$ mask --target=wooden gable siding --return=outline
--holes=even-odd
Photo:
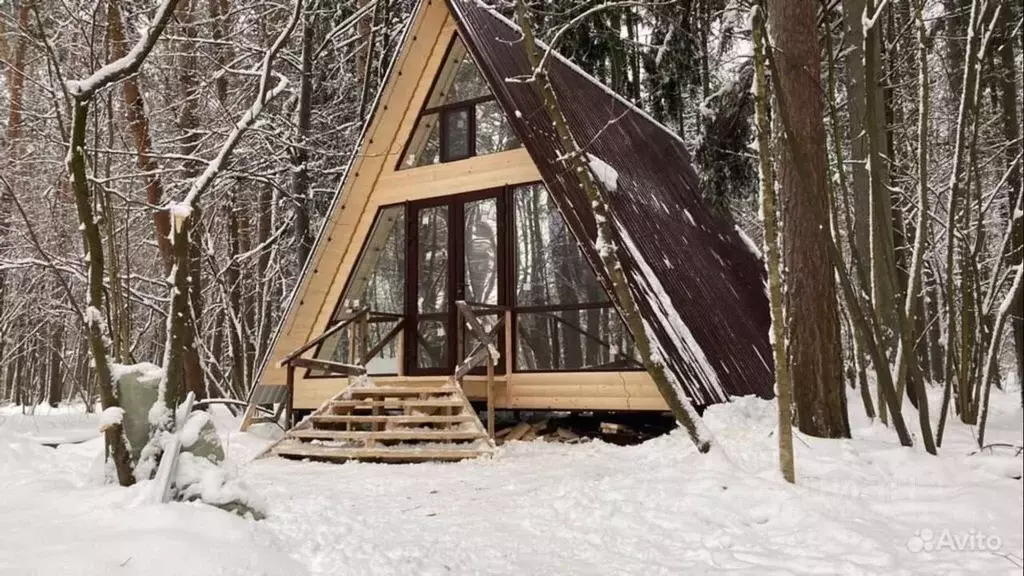
[[[768,334],[770,317],[764,286],[765,271],[739,234],[715,218],[703,203],[687,150],[674,135],[556,55],[549,60],[549,75],[575,140],[618,172],[617,189],[607,191],[621,250],[619,254],[640,310],[672,375],[698,406],[726,400],[729,395],[754,394],[771,398],[774,383]],[[530,76],[531,69],[518,30],[509,22],[479,3],[447,0],[468,47],[538,167],[554,199],[603,282],[610,284],[595,248],[596,226],[589,203],[575,176],[564,172],[563,151],[533,83],[509,82],[505,79]]]
[[[397,157],[391,154],[393,141],[408,112],[411,101],[446,22],[451,23],[450,14],[442,2],[435,0],[420,3],[405,35],[404,42],[371,112],[372,120],[364,131],[358,150],[347,170],[336,198],[322,227],[313,253],[291,298],[262,369],[254,384],[284,384],[286,371],[277,365],[277,361],[309,340],[319,327],[321,333],[337,299],[328,301],[329,294],[338,291],[337,278],[345,254],[350,251],[353,243],[357,249],[363,239],[356,240],[356,225],[360,220],[371,192],[382,171],[393,168]]]
[[[259,380],[265,384],[284,384],[285,374],[276,361],[324,331],[367,237],[378,209],[389,204],[474,191],[497,186],[536,182],[542,178],[528,152],[523,148],[452,162],[395,171],[400,154],[415,125],[416,119],[456,26],[442,2],[416,15],[405,46],[385,88],[362,144],[377,151],[386,145],[387,154],[364,152],[356,156],[341,187],[342,198],[332,210],[311,264],[303,277]],[[499,376],[495,406],[514,409],[663,410],[667,408],[646,372],[594,372],[590,373],[519,373]],[[348,385],[345,378],[305,378],[305,369],[296,372],[294,406],[299,409],[314,409]],[[374,377],[381,384],[442,384],[443,377]],[[486,397],[483,377],[469,376],[464,383],[467,396],[476,401]],[[418,51],[419,58],[409,56],[409,50]]]

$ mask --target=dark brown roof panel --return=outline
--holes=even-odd
[[[725,401],[729,396],[755,394],[765,398],[773,396],[773,377],[768,336],[770,322],[763,265],[739,233],[714,217],[702,200],[688,152],[678,137],[555,53],[550,59],[549,75],[574,139],[586,152],[612,168],[618,178],[614,186],[606,184],[622,262],[648,330],[671,375],[696,406]],[[578,180],[565,170],[563,149],[545,113],[534,83],[520,81],[531,71],[517,27],[475,0],[446,0],[458,23],[459,31],[541,173],[546,185],[604,284],[610,282],[598,261],[594,215]]]

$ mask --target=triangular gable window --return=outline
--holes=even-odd
[[[403,169],[452,161],[509,150],[521,145],[506,117],[460,38],[456,35],[449,47],[444,62],[433,82],[430,94],[420,114],[411,137],[404,150],[398,168]]]

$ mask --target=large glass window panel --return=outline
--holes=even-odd
[[[426,108],[428,109],[448,104],[452,104],[490,95],[490,90],[486,81],[477,68],[461,39],[456,38],[450,48],[447,59],[439,72],[431,94],[427,102]]]
[[[353,270],[344,294],[332,320],[332,326],[350,314],[353,309],[367,308],[372,312],[399,314],[404,313],[406,288],[406,241],[405,208],[402,204],[381,209],[361,250],[359,259]],[[355,360],[354,353],[372,348],[396,325],[397,321],[373,321],[368,323],[365,342],[356,344],[356,350],[352,349],[350,329],[346,328],[328,338],[319,348],[317,358],[345,363]],[[379,360],[394,359],[397,354],[396,342],[392,342],[378,354]],[[387,368],[378,362],[379,371],[375,368],[370,374],[397,374],[397,366]]]
[[[443,160],[448,161],[465,158],[471,156],[470,141],[470,119],[471,107],[467,108],[449,109],[444,111],[442,115],[444,124],[444,136],[442,140],[444,148]]]
[[[464,206],[465,229],[464,238],[464,299],[468,302],[496,305],[498,301],[498,219],[496,198],[488,198],[479,201],[467,202]]]
[[[498,103],[494,100],[475,104],[475,154],[484,155],[513,149],[520,147],[520,142],[512,127]]]
[[[364,343],[352,350],[351,329],[347,327],[328,338],[322,346],[317,358],[342,363],[359,362],[362,353],[371,349],[388,336],[398,324],[398,319],[376,319],[366,324],[366,337]],[[366,362],[365,366],[369,375],[394,375],[398,373],[399,351],[399,337],[394,337],[373,357]],[[324,376],[329,375],[326,371],[318,370],[311,370],[311,376]]]
[[[401,167],[406,168],[435,164],[440,162],[440,132],[439,113],[426,114],[420,119],[407,147]]]
[[[419,369],[442,368],[447,368],[447,318],[430,319],[420,319],[417,324],[416,331],[416,364]]]
[[[404,311],[406,266],[405,219],[405,209],[402,204],[381,209],[361,251],[358,263],[354,268],[340,307],[336,314],[336,318],[345,314],[345,308],[367,307],[374,312],[400,313]]]
[[[459,363],[466,358],[473,351],[480,341],[472,330],[467,327],[464,328],[463,339],[463,348],[457,360]],[[477,319],[487,333],[491,333],[495,326],[502,316],[498,313],[479,310],[474,312]],[[499,331],[495,340],[500,354],[503,349],[503,326]],[[478,370],[483,369],[480,366]]]
[[[574,237],[542,184],[516,187],[514,196],[515,212],[515,282],[516,303],[518,307],[557,305],[568,305],[609,302],[589,263],[584,258]]]
[[[517,317],[516,342],[516,369],[526,371],[570,371],[634,369],[638,366],[627,359],[635,359],[635,351],[631,337],[614,309],[606,307],[577,310],[565,310],[550,312],[519,313]]]
[[[398,374],[399,363],[400,335],[396,335],[373,357],[368,360],[365,366],[369,375],[391,375]],[[388,320],[386,321],[373,322],[367,325],[368,336],[365,350],[369,350],[380,342],[398,326],[399,320]]]
[[[476,66],[461,40],[456,38],[453,42],[446,58],[434,81],[433,86],[397,168],[404,169],[463,159],[471,156],[489,154],[517,148],[521,145],[500,105],[494,98],[485,79]]]
[[[418,312],[422,314],[440,313],[448,310],[448,272],[449,250],[448,246],[449,224],[448,220],[449,212],[447,204],[439,206],[424,208],[418,211],[417,242],[417,304]]]

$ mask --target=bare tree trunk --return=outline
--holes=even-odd
[[[174,11],[176,0],[165,0],[157,9],[149,28],[129,54],[113,65],[102,68],[83,81],[67,82],[67,90],[73,98],[72,121],[68,158],[68,167],[86,255],[89,301],[83,320],[95,369],[101,402],[104,409],[119,407],[114,391],[106,346],[107,333],[104,315],[104,251],[98,223],[93,210],[93,201],[87,174],[86,143],[89,105],[97,91],[136,73],[161,35]],[[125,487],[134,483],[131,458],[128,451],[121,424],[117,423],[104,430],[107,458],[112,460],[120,484]]]
[[[779,234],[776,223],[777,211],[776,207],[772,144],[768,126],[768,120],[762,33],[763,25],[759,6],[753,6],[751,19],[755,66],[754,88],[761,188],[761,210],[765,236],[764,245],[767,258],[769,293],[772,317],[771,333],[773,346],[777,399],[779,438],[779,456],[780,470],[785,480],[791,483],[795,483],[795,468],[792,431],[792,388],[789,375],[786,339],[783,327],[786,323],[783,299],[783,282],[780,259]]]
[[[62,322],[56,322],[52,330],[50,338],[49,355],[49,369],[48,380],[47,401],[50,406],[55,407],[59,405],[63,398],[63,383],[62,352],[64,348],[64,327]]]
[[[182,322],[173,321],[172,326],[181,331],[175,334],[174,338],[179,341],[182,348],[180,360],[183,364],[182,375],[183,390],[194,392],[198,400],[208,397],[198,347],[201,340],[203,307],[202,294],[202,265],[201,252],[203,229],[201,206],[196,204],[187,220],[188,232],[185,236],[173,231],[177,242],[187,242],[187,247],[173,246],[174,261],[184,275],[184,282],[179,288],[186,289],[188,296],[188,306],[179,312],[187,316]],[[179,70],[179,84],[181,103],[179,114],[179,124],[183,133],[180,142],[180,152],[184,157],[194,156],[198,150],[200,138],[197,108],[201,88],[197,71],[197,53],[195,24],[198,0],[186,0],[183,14],[179,14],[181,22],[183,42],[182,50],[184,55]],[[200,163],[194,160],[185,160],[185,174],[189,180],[195,179],[200,173]],[[181,248],[188,251],[187,261],[183,261],[178,253]],[[183,394],[170,394],[169,398],[185,398]],[[177,382],[171,381],[171,386],[179,386]],[[174,354],[175,362],[179,355]]]
[[[92,209],[92,200],[86,173],[85,145],[89,102],[88,98],[75,98],[69,158],[69,170],[80,222],[83,229],[84,250],[87,255],[87,265],[89,284],[89,304],[84,319],[99,388],[101,404],[104,410],[119,407],[109,366],[106,345],[107,337],[103,313],[104,305],[103,293],[104,269],[103,245],[99,228]],[[131,456],[128,451],[121,424],[108,426],[104,432],[106,444],[106,457],[113,462],[119,483],[124,487],[134,484]]]
[[[298,104],[296,112],[296,142],[291,154],[292,166],[292,200],[295,204],[294,234],[296,250],[296,269],[301,270],[308,258],[312,245],[312,238],[310,230],[309,195],[308,150],[307,146],[312,114],[312,71],[313,29],[308,14],[303,20],[303,26]]]
[[[163,190],[159,176],[155,173],[159,167],[156,161],[151,155],[151,139],[148,118],[146,114],[144,99],[135,76],[125,79],[122,86],[126,121],[135,143],[138,167],[143,174],[146,191],[146,201],[153,206],[159,205],[163,199]],[[123,31],[122,16],[118,0],[108,0],[108,30],[111,57],[116,60],[125,56],[127,52]],[[171,260],[170,231],[170,219],[166,210],[153,210],[154,235],[166,272],[170,271]]]
[[[839,320],[832,262],[828,249],[830,225],[826,173],[824,113],[820,92],[820,65],[815,4],[807,2],[769,2],[768,19],[778,74],[774,78],[777,98],[784,98],[786,103],[778,109],[787,127],[779,155],[784,264],[787,282],[785,309],[801,311],[787,318],[787,335],[790,371],[792,375],[797,424],[802,432],[821,437],[850,437],[842,375]]]
[[[884,99],[880,97],[879,72],[877,63],[881,60],[880,40],[877,33],[865,33],[862,18],[866,5],[866,0],[847,0],[842,3],[844,27],[849,118],[849,136],[852,161],[866,165],[869,156],[868,137],[873,136],[879,143],[884,137],[884,126],[877,119],[884,118]],[[874,279],[872,264],[874,257],[871,240],[873,232],[877,232],[876,223],[871,216],[870,171],[863,166],[855,166],[852,173],[855,237],[850,242],[856,242],[859,253],[867,257],[860,264],[865,268],[861,271],[865,276]],[[887,174],[887,166],[869,166]],[[872,66],[865,65],[870,58]],[[894,302],[890,299],[887,304],[891,306]],[[865,51],[865,45],[869,46],[870,50]],[[869,91],[872,99],[869,105]],[[881,296],[887,295],[884,291]]]
[[[912,390],[916,400],[923,443],[929,453],[936,454],[928,408],[928,400],[914,349],[914,314],[917,309],[918,294],[922,278],[925,247],[928,230],[929,209],[928,202],[928,124],[930,109],[930,88],[928,70],[927,33],[923,17],[923,7],[917,6],[916,17],[918,28],[919,99],[918,146],[918,214],[911,268],[908,275],[909,282],[903,309],[897,310],[898,316],[897,324],[901,337],[896,370],[898,377],[902,378],[905,367],[909,367],[909,382],[908,392]]]
[[[997,28],[999,34],[995,50],[999,60],[997,69],[1000,97],[1000,111],[1003,121],[1003,137],[1007,145],[1003,153],[1009,174],[1006,180],[1008,191],[1005,212],[1008,221],[1012,221],[1010,249],[1005,256],[1007,266],[1021,265],[1024,261],[1024,218],[1014,218],[1014,211],[1019,197],[1022,193],[1022,167],[1019,158],[1022,149],[1020,117],[1018,113],[1019,104],[1016,80],[1017,67],[1014,46],[1013,30],[1020,18],[1014,18],[1012,3],[1008,3],[1003,6]],[[1022,405],[1024,405],[1024,341],[1024,298],[1018,298],[1010,305],[1010,323],[1016,359],[1017,380],[1022,390]]]
[[[973,0],[968,26],[967,64],[964,68],[958,116],[953,145],[953,154],[946,211],[945,283],[947,331],[947,353],[943,371],[946,378],[943,405],[940,415],[938,436],[940,446],[951,390],[955,385],[961,417],[969,419],[968,411],[964,410],[966,399],[964,395],[970,384],[965,379],[965,369],[972,360],[961,353],[959,371],[954,370],[954,356],[957,349],[956,340],[966,341],[971,335],[963,334],[958,338],[957,326],[965,319],[971,292],[969,284],[963,287],[962,298],[954,297],[956,287],[954,281],[954,259],[958,244],[956,231],[958,215],[961,209],[961,191],[964,162],[963,156],[968,135],[974,122],[975,100],[978,69],[975,63],[980,46],[977,29],[981,17],[979,0]],[[961,301],[960,315],[955,304],[957,300]]]

